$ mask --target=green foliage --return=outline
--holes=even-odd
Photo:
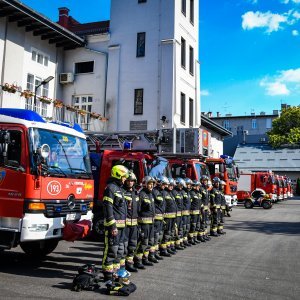
[[[295,144],[300,143],[300,107],[291,107],[283,110],[281,116],[273,120],[273,126],[272,130],[268,132],[270,143],[272,147],[277,148],[284,144]]]

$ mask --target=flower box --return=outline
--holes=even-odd
[[[53,101],[49,98],[44,96],[42,96],[38,98],[40,102],[48,104],[51,104],[52,102]]]
[[[28,90],[25,90],[21,92],[21,97],[23,97],[27,99],[29,99],[34,96],[34,93],[32,91]]]
[[[54,103],[54,107],[58,108],[62,108],[64,106],[63,102],[59,100],[56,100],[52,103]]]
[[[2,85],[2,90],[10,93],[16,93],[16,92],[18,89],[19,88],[15,85],[11,85],[7,83],[5,83],[3,87]]]
[[[68,105],[66,105],[66,109],[69,111],[73,112],[77,112],[78,109],[75,107]]]

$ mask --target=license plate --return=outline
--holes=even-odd
[[[76,213],[70,213],[72,214],[67,214],[66,217],[66,221],[71,221],[76,219]]]

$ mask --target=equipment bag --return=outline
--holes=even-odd
[[[87,264],[78,268],[78,273],[74,278],[72,286],[72,290],[78,292],[82,290],[87,290],[92,291],[96,289],[100,288],[100,273],[101,275],[100,269],[96,268],[95,265],[91,264]]]

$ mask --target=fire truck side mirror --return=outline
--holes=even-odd
[[[40,149],[40,153],[43,158],[46,159],[49,157],[50,152],[50,148],[48,144],[43,144]]]
[[[6,130],[1,130],[0,133],[0,155],[3,157],[4,163],[7,158],[8,145],[10,144],[10,133]]]

